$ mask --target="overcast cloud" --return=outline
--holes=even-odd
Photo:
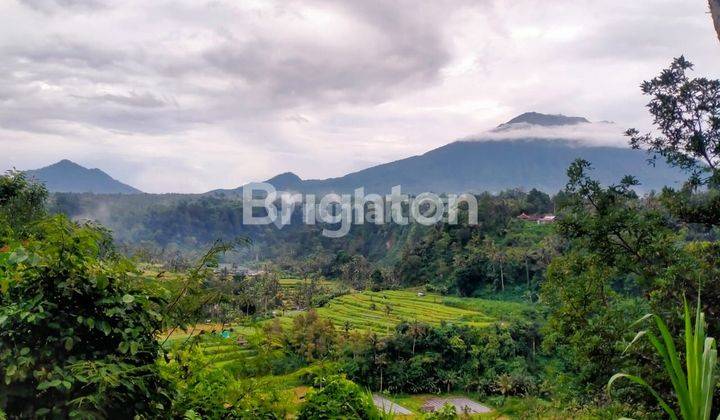
[[[539,2],[535,0],[359,1],[221,1],[0,0],[0,169],[41,167],[66,158],[89,167],[99,167],[118,179],[148,192],[200,192],[215,188],[229,188],[291,170],[304,178],[326,178],[427,151],[460,138],[484,138],[484,132],[526,110],[583,116],[592,121],[615,121],[574,128],[583,140],[600,144],[623,145],[622,132],[629,126],[649,126],[638,84],[662,70],[676,56],[683,54],[696,65],[696,74],[720,77],[720,50],[704,0],[558,0]]]

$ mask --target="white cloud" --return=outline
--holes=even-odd
[[[493,130],[470,136],[462,140],[491,141],[504,141],[532,139],[568,140],[579,145],[585,145],[619,147],[627,147],[628,142],[624,134],[625,129],[612,122],[598,122],[580,123],[571,125],[553,126],[541,126],[524,123],[517,123],[504,130]]]

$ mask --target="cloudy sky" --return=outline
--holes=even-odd
[[[593,121],[616,121],[618,136],[627,126],[648,126],[638,83],[658,73],[673,57],[684,53],[696,66],[696,74],[720,77],[720,49],[704,0],[481,0],[397,1],[373,0],[319,1],[0,0],[0,169],[40,167],[67,158],[89,167],[99,167],[113,176],[147,192],[200,192],[215,188],[229,188],[291,170],[304,178],[325,178],[427,151],[456,139],[479,134],[527,110],[584,116]]]

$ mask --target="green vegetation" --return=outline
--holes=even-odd
[[[159,302],[140,287],[139,277],[130,263],[113,252],[110,239],[106,231],[93,225],[77,226],[61,216],[43,218],[41,210],[33,209],[25,215],[28,224],[15,226],[20,234],[4,239],[0,253],[0,372],[4,373],[0,388],[4,409],[14,416],[103,416],[111,412],[121,416],[155,413],[169,407],[168,384],[160,378],[155,362],[159,355],[160,347],[155,335],[162,328],[162,318],[156,309]],[[0,201],[16,208],[18,202],[35,194],[23,192],[36,189],[11,173],[16,188],[2,192],[16,197]]]
[[[538,385],[538,366],[533,347],[537,331],[530,325],[516,325],[486,329],[480,329],[465,325],[448,325],[436,327],[418,323],[405,323],[398,326],[392,335],[385,337],[370,335],[343,349],[344,370],[349,378],[366,385],[375,390],[384,390],[394,393],[433,393],[457,391],[474,392],[489,395],[499,392],[505,395],[520,395],[536,393]]]
[[[364,292],[345,295],[334,299],[325,306],[317,309],[319,315],[332,320],[337,327],[381,333],[387,333],[403,322],[416,322],[437,325],[444,323],[454,323],[482,327],[488,327],[498,320],[497,316],[506,308],[510,311],[517,310],[520,304],[493,302],[480,299],[468,299],[448,298],[432,293],[422,293],[420,297],[417,291],[395,290],[388,290],[380,292]],[[491,307],[494,316],[483,311]]]
[[[631,344],[643,336],[647,337],[663,360],[665,369],[674,389],[682,418],[690,420],[709,420],[711,412],[712,401],[716,380],[715,370],[717,363],[717,351],[715,339],[706,336],[704,315],[701,311],[701,306],[699,301],[696,310],[694,328],[687,302],[684,303],[685,333],[685,355],[687,368],[683,369],[673,338],[665,321],[657,315],[650,314],[639,321],[650,318],[654,320],[662,340],[650,330],[644,330],[638,333]],[[647,382],[638,376],[624,373],[617,373],[608,381],[608,391],[617,379],[626,378],[646,388],[656,399],[665,412],[673,419],[678,419],[677,414]]]
[[[331,377],[320,381],[308,395],[298,414],[298,420],[332,419],[337,418],[353,418],[365,420],[373,420],[383,418],[374,405],[370,393],[361,389],[358,385],[341,377]]]

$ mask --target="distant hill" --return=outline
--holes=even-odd
[[[82,193],[87,192],[101,194],[136,194],[143,193],[139,190],[114,179],[100,169],[88,169],[69,160],[62,160],[49,166],[34,170],[29,170],[25,172],[28,176],[44,183],[50,192],[67,192]]]
[[[420,155],[372,167],[340,177],[318,180],[302,180],[295,174],[285,173],[267,181],[280,190],[321,194],[330,192],[351,193],[355,188],[364,187],[366,192],[387,194],[394,185],[401,185],[404,193],[416,194],[427,191],[439,193],[482,192],[486,191],[493,192],[516,188],[530,189],[536,188],[552,194],[564,187],[567,181],[566,171],[571,162],[577,158],[582,158],[591,162],[594,168],[592,175],[606,185],[619,182],[622,176],[628,174],[636,176],[641,182],[640,191],[660,190],[665,186],[677,186],[686,177],[678,170],[660,161],[654,167],[647,164],[646,152],[623,147],[594,146],[585,144],[581,141],[564,138],[542,138],[526,137],[498,140],[489,135],[498,133],[503,134],[516,128],[524,130],[534,127],[553,127],[585,125],[585,129],[592,130],[594,126],[586,118],[544,114],[529,112],[518,116],[489,133],[487,138],[468,141],[457,141]],[[214,194],[234,195],[242,193],[241,187],[234,190],[216,190]]]

